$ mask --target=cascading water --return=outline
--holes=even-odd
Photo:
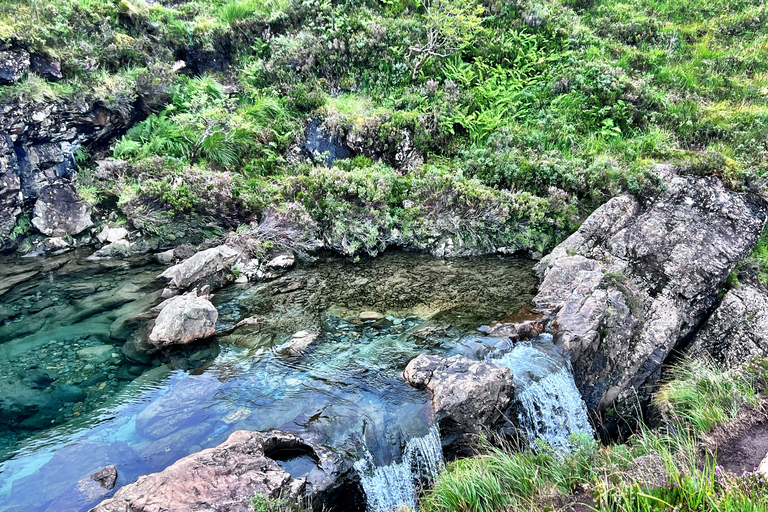
[[[549,335],[545,334],[533,342],[520,342],[507,352],[497,351],[489,355],[487,359],[497,364],[510,368],[514,376],[518,406],[519,424],[525,432],[528,441],[532,447],[537,439],[542,439],[549,443],[556,451],[571,451],[570,437],[575,434],[595,435],[589,422],[585,404],[575,384],[569,363],[565,358],[559,357]]]
[[[417,507],[417,495],[418,491],[432,485],[444,467],[444,461],[438,425],[433,425],[426,436],[409,440],[406,445],[401,462],[384,466],[376,467],[371,454],[366,451],[365,457],[354,464],[361,477],[361,482],[366,495],[368,512],[416,511]]]

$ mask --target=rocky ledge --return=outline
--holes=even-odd
[[[156,512],[166,510],[177,512],[209,511],[224,512],[253,512],[251,500],[259,494],[271,499],[282,498],[293,501],[303,499],[310,500],[319,511],[322,504],[343,503],[347,510],[355,510],[360,502],[360,489],[344,478],[345,469],[339,458],[323,448],[307,442],[296,435],[279,431],[262,432],[236,431],[221,445],[184,457],[161,472],[140,477],[137,481],[118,490],[113,497],[93,508],[90,512]],[[280,465],[284,462],[306,457],[309,469],[306,474],[292,475]]]
[[[556,343],[568,352],[572,360],[576,382],[590,410],[602,412],[616,406],[634,408],[649,392],[648,386],[657,380],[662,364],[674,349],[681,346],[699,327],[716,305],[718,292],[737,263],[750,252],[760,235],[766,220],[766,205],[758,199],[727,190],[718,179],[676,175],[671,168],[661,166],[660,171],[666,182],[666,190],[645,202],[629,195],[613,198],[593,213],[574,234],[562,243],[536,267],[542,281],[533,305],[547,318]]]
[[[712,314],[687,350],[689,355],[696,358],[712,358],[716,362],[728,368],[736,368],[754,356],[768,357],[768,293],[761,284],[754,282],[746,282],[729,290],[722,299],[716,311]]]

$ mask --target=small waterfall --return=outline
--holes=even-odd
[[[401,462],[379,467],[375,466],[372,455],[366,451],[364,458],[356,462],[355,466],[361,477],[361,482],[366,494],[368,512],[404,512],[417,510],[417,492],[432,485],[444,467],[444,461],[438,425],[433,425],[426,436],[412,439],[407,442]]]
[[[496,352],[489,355],[488,360],[511,369],[516,387],[516,399],[518,403],[519,424],[525,431],[528,441],[532,446],[536,439],[544,439],[557,451],[571,451],[570,435],[580,433],[593,436],[594,432],[589,422],[586,407],[574,381],[569,361],[557,353],[550,336],[545,334],[534,342],[520,342],[507,352]]]

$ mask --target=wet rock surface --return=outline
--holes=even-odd
[[[218,313],[216,309],[206,297],[199,297],[195,294],[186,294],[168,300],[155,321],[154,326],[149,336],[149,341],[156,346],[163,347],[178,345],[184,345],[196,340],[209,337],[214,334]]]
[[[718,291],[739,260],[749,253],[759,236],[766,218],[765,207],[759,202],[727,190],[718,179],[668,174],[667,189],[645,205],[629,195],[614,198],[593,213],[581,227],[537,266],[543,282],[532,304],[550,320],[556,343],[568,351],[573,361],[575,378],[589,408],[594,411],[604,411],[616,403],[647,396],[646,386],[658,378],[662,363],[674,348],[701,323],[715,304]]]
[[[484,361],[474,361],[461,356],[455,356],[445,359],[438,356],[420,355],[409,363],[404,372],[404,379],[414,387],[429,390],[432,396],[432,408],[439,426],[444,450],[449,457],[470,456],[477,447],[477,441],[481,432],[498,428],[506,421],[505,414],[514,401],[514,386],[512,373],[509,369]]]
[[[169,286],[178,290],[185,290],[196,284],[201,283],[211,285],[210,281],[219,273],[232,266],[241,254],[227,245],[223,245],[201,251],[196,253],[182,262],[169,268],[162,273],[158,279],[168,282]]]
[[[257,493],[272,499],[282,497],[291,500],[299,498],[314,498],[338,483],[342,470],[341,462],[327,451],[306,442],[293,434],[277,431],[265,433],[242,431],[232,433],[226,442],[216,447],[185,457],[161,472],[141,477],[134,483],[120,489],[112,498],[93,508],[93,512],[154,512],[160,510],[173,510],[177,512],[212,510],[223,512],[252,512],[251,500]],[[305,474],[293,475],[281,466],[280,462],[295,456],[303,456],[309,459],[312,469]]]
[[[738,367],[754,356],[768,357],[768,291],[759,283],[745,283],[728,291],[722,299],[716,310],[708,319],[686,351],[693,357],[710,357],[723,366],[730,368]]]

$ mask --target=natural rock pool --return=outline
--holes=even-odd
[[[135,316],[160,302],[160,286],[153,279],[163,269],[146,259],[127,262],[88,262],[82,254],[72,253],[44,260],[3,260],[0,281],[0,364],[5,388],[16,394],[3,394],[0,478],[0,510],[61,510],[86,510],[96,503],[75,491],[79,480],[110,464],[118,467],[117,488],[147,473],[159,471],[185,455],[220,444],[235,430],[279,429],[295,433],[355,459],[367,451],[379,466],[398,459],[407,440],[430,432],[429,395],[408,386],[400,374],[410,360],[421,353],[460,353],[482,358],[488,346],[498,341],[484,338],[475,328],[507,316],[530,302],[537,283],[527,259],[493,256],[441,261],[426,255],[395,252],[357,263],[326,256],[261,284],[231,285],[218,291],[213,301],[220,315],[215,342],[192,347],[181,353],[166,353],[140,359],[122,344],[136,326]],[[304,461],[288,459],[285,466],[295,477],[308,468]],[[244,327],[233,328],[238,322],[250,318]]]

